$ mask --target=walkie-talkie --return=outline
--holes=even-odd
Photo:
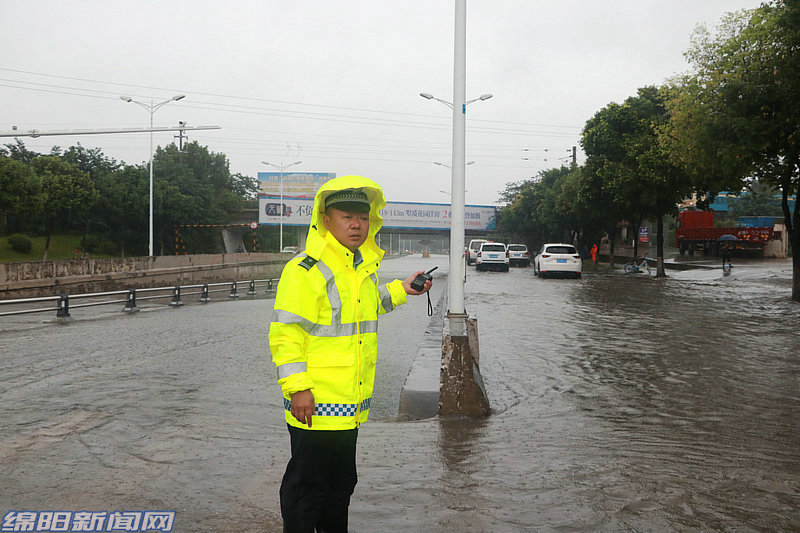
[[[435,265],[433,268],[424,273],[417,276],[413,281],[410,286],[413,290],[418,291],[424,290],[425,285],[426,281],[428,281],[432,279],[431,273],[439,267]]]

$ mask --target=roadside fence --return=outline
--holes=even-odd
[[[71,295],[64,293],[54,296],[7,300],[0,300],[0,310],[7,306],[26,306],[26,308],[0,312],[0,317],[45,312],[55,312],[58,318],[69,319],[71,309],[116,304],[125,304],[121,311],[131,313],[139,311],[137,303],[144,300],[169,299],[168,306],[175,307],[183,305],[183,297],[199,295],[198,303],[207,303],[211,301],[211,293],[226,292],[229,299],[239,298],[239,287],[247,286],[246,296],[255,297],[260,289],[267,295],[274,295],[279,279],[264,279],[262,280],[251,280],[164,287],[146,288],[94,293],[88,293]],[[74,301],[85,302],[75,304]]]

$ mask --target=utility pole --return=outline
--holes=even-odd
[[[174,138],[178,139],[179,146],[178,147],[178,152],[183,154],[183,143],[184,139],[188,140],[188,136],[184,135],[184,129],[179,129],[179,134],[174,136]],[[187,124],[185,122],[179,121],[179,127],[183,127]]]

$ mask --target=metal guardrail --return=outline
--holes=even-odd
[[[0,306],[16,304],[55,303],[55,307],[42,307],[0,312],[0,317],[45,312],[56,312],[57,318],[70,318],[70,309],[115,304],[124,304],[122,311],[131,313],[139,311],[136,301],[170,298],[169,306],[174,307],[183,305],[183,296],[200,295],[198,302],[206,303],[211,301],[210,294],[217,292],[228,292],[228,299],[234,299],[239,298],[239,285],[247,284],[247,296],[257,296],[257,287],[266,286],[266,295],[275,292],[279,279],[264,279],[215,283],[136,289],[132,288],[127,290],[69,295],[65,293],[55,296],[7,300],[0,300]],[[103,300],[74,304],[75,300],[99,299]]]

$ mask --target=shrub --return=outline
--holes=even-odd
[[[113,256],[118,254],[118,246],[113,242],[109,240],[103,240],[98,244],[96,248],[95,253]]]
[[[82,242],[81,247],[82,250],[91,253],[97,253],[97,249],[101,240],[96,235],[90,234],[85,236]]]
[[[30,239],[26,236],[21,234],[15,234],[8,237],[7,241],[14,251],[20,253],[27,254],[31,252],[32,248],[32,243]]]

